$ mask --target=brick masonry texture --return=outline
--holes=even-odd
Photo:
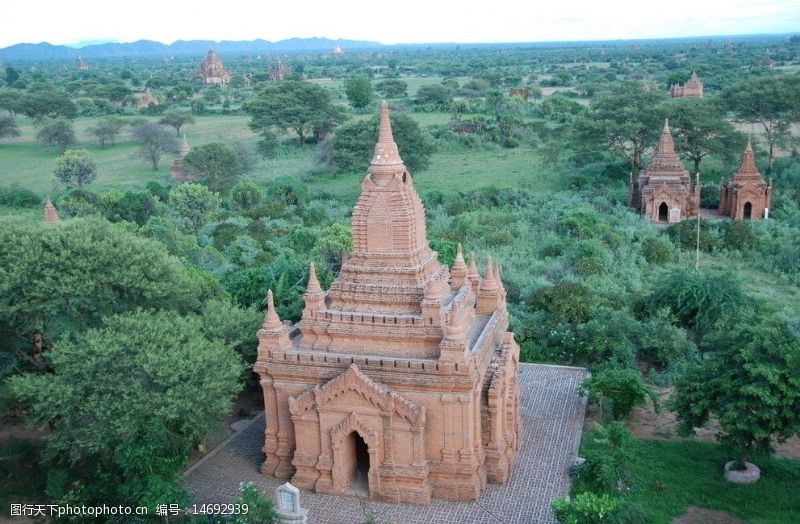
[[[515,466],[506,485],[489,484],[476,502],[434,500],[427,506],[382,503],[359,497],[326,495],[305,491],[301,493],[301,506],[309,509],[309,522],[317,524],[351,524],[363,522],[371,512],[376,522],[397,524],[549,523],[556,522],[549,506],[553,499],[568,492],[570,482],[568,468],[574,461],[580,440],[586,401],[575,392],[586,375],[585,369],[520,363],[519,372],[521,395],[521,440]],[[263,413],[250,425],[211,453],[187,471],[185,484],[196,496],[196,503],[228,503],[238,495],[240,483],[251,482],[259,486],[268,497],[272,498],[275,488],[285,481],[261,475],[259,469],[264,459],[262,451],[264,428]]]

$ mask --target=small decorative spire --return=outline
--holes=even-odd
[[[468,276],[470,279],[475,278],[480,278],[477,267],[475,253],[471,252],[469,256],[469,271]]]
[[[735,175],[735,178],[749,178],[760,177],[760,174],[756,165],[750,137],[748,137],[748,141],[743,153],[740,166]]]
[[[453,270],[466,270],[467,268],[463,254],[462,244],[458,242],[457,247],[457,251],[453,266]]]
[[[277,329],[282,327],[282,323],[276,311],[274,304],[273,292],[269,288],[267,296],[267,314],[263,323],[263,329]]]
[[[309,265],[309,275],[306,293],[317,293],[322,292],[322,288],[317,277],[315,265],[312,261]]]
[[[480,289],[490,291],[498,288],[495,271],[494,264],[491,256],[488,256],[486,262],[485,275],[482,280]]]

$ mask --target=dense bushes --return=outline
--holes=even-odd
[[[26,188],[21,187],[17,185],[0,186],[0,205],[5,206],[21,208],[28,208],[35,207],[41,204],[41,197],[34,192]]]

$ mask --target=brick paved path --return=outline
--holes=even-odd
[[[574,460],[580,439],[586,401],[575,392],[586,374],[584,369],[530,364],[520,364],[522,440],[515,468],[508,483],[502,486],[489,484],[486,490],[476,502],[458,502],[433,500],[430,506],[418,506],[372,502],[365,498],[324,495],[302,491],[300,505],[309,509],[309,522],[316,524],[358,524],[364,522],[368,513],[372,513],[377,523],[399,524],[548,523],[555,522],[550,509],[550,500],[567,493],[569,486],[568,467]],[[196,494],[196,503],[225,503],[237,497],[241,482],[255,482],[272,499],[275,488],[284,482],[260,475],[258,469],[263,458],[260,449],[263,443],[264,419],[262,414],[250,425],[217,448],[186,472],[186,487]]]

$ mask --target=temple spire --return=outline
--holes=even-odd
[[[398,148],[394,140],[392,130],[388,103],[384,100],[381,105],[379,127],[379,134],[378,141],[375,146],[373,156],[369,170],[370,174],[377,175],[395,174],[397,172],[402,172],[406,170],[404,163],[400,156]]]
[[[750,137],[748,137],[748,141],[743,153],[740,166],[733,178],[737,178],[748,177],[746,178],[759,177],[760,179],[760,174],[756,165]]]
[[[678,154],[676,153],[674,141],[670,131],[668,119],[665,119],[663,130],[652,159],[650,163],[645,170],[646,174],[651,175],[668,175],[681,176],[685,174],[685,170]]]
[[[480,288],[482,290],[488,290],[493,291],[498,289],[498,284],[496,279],[496,275],[493,261],[491,256],[488,256],[486,263],[485,274],[482,280]]]
[[[315,268],[315,265],[312,261],[309,265],[309,276],[307,288],[306,293],[316,293],[323,292],[317,276]]]
[[[267,296],[267,314],[263,323],[262,328],[272,330],[277,329],[282,327],[282,323],[279,317],[275,308],[274,303],[273,292],[269,288]]]

